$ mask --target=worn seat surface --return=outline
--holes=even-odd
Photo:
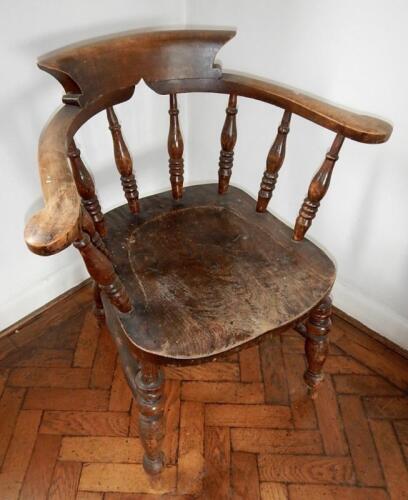
[[[328,257],[310,241],[295,242],[292,238],[292,230],[271,214],[260,214],[254,211],[256,201],[239,189],[231,187],[227,194],[219,195],[215,183],[186,188],[182,200],[174,201],[169,192],[156,195],[141,200],[142,209],[139,215],[131,214],[126,205],[107,213],[108,233],[108,245],[120,277],[131,297],[134,308],[133,313],[119,316],[126,333],[139,348],[160,356],[181,359],[208,357],[238,346],[267,332],[288,325],[304,315],[330,292],[335,276],[335,267]]]

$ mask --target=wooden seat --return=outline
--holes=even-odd
[[[134,307],[132,313],[121,318],[124,330],[139,349],[163,358],[163,361],[194,360],[218,355],[255,339],[266,332],[285,328],[299,321],[330,292],[335,276],[335,266],[317,246],[308,241],[300,245],[292,239],[292,230],[271,214],[259,214],[254,209],[255,201],[241,190],[231,187],[226,195],[219,195],[215,183],[185,188],[181,202],[173,202],[169,192],[147,197],[141,203],[143,216],[133,217],[125,205],[106,214],[108,232],[107,244],[117,264],[117,272],[129,294]]]
[[[329,188],[331,177],[345,139],[371,144],[386,142],[393,128],[382,120],[348,111],[288,87],[257,78],[224,72],[214,60],[218,50],[236,34],[231,30],[195,30],[142,31],[128,32],[68,46],[39,58],[39,67],[54,76],[64,87],[63,105],[48,123],[40,136],[39,153],[40,172],[45,207],[30,218],[25,230],[25,241],[30,250],[39,255],[52,255],[73,244],[79,251],[94,282],[95,311],[101,322],[105,320],[118,349],[124,371],[139,408],[139,434],[145,450],[144,467],[149,474],[159,473],[166,463],[161,448],[164,436],[163,363],[183,364],[209,360],[257,342],[265,335],[284,331],[293,326],[304,337],[307,363],[304,379],[313,397],[323,377],[323,366],[327,355],[331,310],[330,292],[335,278],[335,267],[329,258],[305,237]],[[171,191],[140,200],[131,156],[124,140],[114,106],[129,100],[141,78],[155,93],[169,95],[169,119],[168,148]],[[221,129],[218,183],[184,188],[184,146],[178,114],[177,93],[204,92],[228,95],[225,119]],[[332,142],[309,186],[292,230],[267,211],[284,160],[292,113],[335,133]],[[242,191],[230,186],[237,138],[238,103],[240,98],[249,98],[282,108],[283,114],[269,152],[265,152],[266,165],[258,167],[261,181],[256,202]],[[75,134],[84,123],[101,111],[105,111],[112,136],[114,157],[127,204],[103,215],[92,176],[83,162],[75,142]]]

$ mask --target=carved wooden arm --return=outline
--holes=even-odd
[[[41,255],[51,255],[69,246],[77,238],[79,227],[80,201],[70,167],[68,157],[68,148],[75,122],[82,110],[73,106],[63,106],[54,116],[42,132],[39,145],[39,167],[45,207],[31,217],[25,228],[25,242],[32,252]]]

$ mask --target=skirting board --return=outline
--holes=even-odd
[[[356,290],[346,286],[337,279],[333,289],[333,302],[336,307],[351,317],[356,319],[364,325],[378,333],[380,336],[384,337],[403,349],[408,350],[408,319],[400,315],[391,309],[376,301],[364,295]]]

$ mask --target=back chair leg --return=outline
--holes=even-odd
[[[317,305],[311,312],[307,321],[305,334],[306,338],[305,345],[305,349],[307,360],[307,369],[304,375],[304,379],[309,389],[311,397],[315,397],[317,386],[320,384],[324,377],[322,370],[328,353],[328,336],[331,326],[331,315],[332,311],[331,304],[331,300],[328,295],[324,300]]]
[[[94,313],[99,323],[103,322],[105,318],[103,303],[101,298],[101,294],[100,289],[98,283],[94,282],[93,285],[94,310]]]
[[[164,465],[164,454],[161,450],[165,432],[164,417],[164,398],[163,391],[164,381],[163,372],[159,366],[144,360],[140,362],[140,369],[136,376],[137,399],[139,410],[139,428],[140,436],[145,452],[143,459],[143,465],[146,472],[152,475],[160,473],[163,469]]]

